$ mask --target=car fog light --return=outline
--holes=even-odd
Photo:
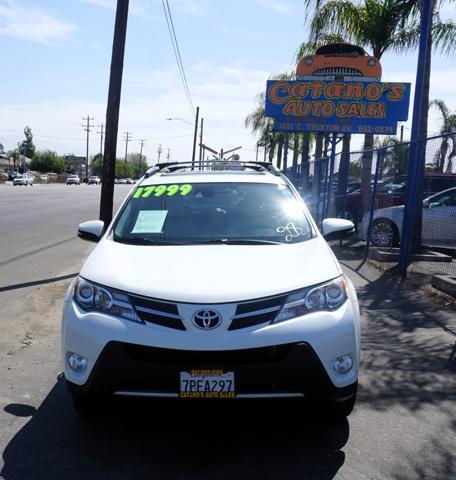
[[[339,374],[345,374],[349,372],[352,368],[353,366],[353,361],[352,356],[348,354],[337,357],[334,361],[333,368]]]
[[[85,357],[75,353],[69,351],[67,359],[69,367],[75,372],[78,373],[82,373],[86,371],[88,365],[88,361]]]

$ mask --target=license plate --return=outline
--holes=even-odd
[[[213,399],[224,399],[235,398],[236,394],[235,389],[234,372],[223,372],[223,370],[196,370],[184,371],[180,371],[180,398]]]

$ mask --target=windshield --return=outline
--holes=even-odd
[[[312,237],[311,227],[305,215],[303,205],[286,185],[243,183],[196,183],[192,184],[172,184],[137,187],[118,218],[114,228],[114,240],[127,243],[149,244],[238,243],[244,244],[293,243],[305,241]]]
[[[383,185],[382,186],[379,190],[379,192],[385,193],[404,192],[405,192],[406,185],[406,181],[404,180],[397,180],[399,181],[395,181],[389,182]]]

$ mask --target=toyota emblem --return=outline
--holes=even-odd
[[[214,310],[198,310],[193,316],[192,320],[194,325],[199,328],[204,330],[208,330],[216,328],[222,323],[222,319],[220,314]]]

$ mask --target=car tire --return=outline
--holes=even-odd
[[[371,232],[370,241],[371,245],[377,247],[397,247],[399,244],[399,231],[396,225],[392,220],[386,218],[374,219]]]
[[[317,413],[318,417],[323,421],[339,421],[347,418],[352,412],[356,403],[357,393],[357,384],[356,389],[353,395],[349,398],[341,401],[318,398],[314,398],[311,400],[312,410]]]
[[[351,397],[343,401],[337,402],[335,401],[329,402],[327,406],[328,410],[328,415],[331,419],[338,420],[344,419],[348,417],[352,412],[354,408],[356,401],[356,397],[357,397],[356,393]]]

